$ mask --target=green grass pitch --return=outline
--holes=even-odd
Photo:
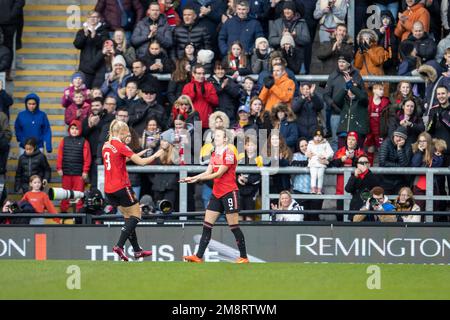
[[[321,264],[275,263],[239,265],[227,263],[211,263],[195,264],[176,262],[132,262],[128,263],[77,261],[31,261],[5,260],[0,262],[0,299],[171,299],[175,300],[192,299],[248,299],[252,300],[271,299],[450,299],[450,266],[438,265],[394,265],[378,264],[381,274],[380,282],[381,289],[367,289],[367,280],[372,274],[367,273],[368,264]],[[71,274],[66,273],[70,265],[78,265],[81,274],[80,278],[81,290],[68,290],[66,283]]]

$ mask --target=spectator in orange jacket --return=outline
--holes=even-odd
[[[292,101],[294,96],[295,89],[295,85],[294,81],[289,78],[284,65],[280,64],[275,64],[273,67],[273,75],[269,76],[264,79],[264,85],[259,95],[259,97],[265,105],[265,110],[270,111],[272,107],[279,103],[283,103],[291,106]]]
[[[69,190],[72,190],[84,192],[85,182],[87,180],[91,162],[91,154],[89,142],[85,138],[81,136],[82,127],[80,121],[74,119],[70,124],[68,131],[69,135],[65,137],[61,142],[58,149],[57,164],[57,171],[60,176],[62,176],[62,188]],[[61,200],[61,212],[66,212],[69,208],[70,204],[68,200]],[[77,202],[76,208],[79,210],[84,206],[81,200]]]
[[[402,41],[406,39],[410,34],[412,32],[413,26],[416,21],[421,21],[424,27],[425,32],[429,32],[430,28],[430,15],[424,4],[419,0],[406,0],[405,2],[407,6],[406,10],[398,14],[398,21],[397,25],[395,29],[395,35]]]

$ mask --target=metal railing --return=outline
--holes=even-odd
[[[375,76],[372,75],[368,76],[362,76],[363,81],[372,82],[382,82],[397,83],[403,81],[408,81],[412,83],[424,83],[424,81],[421,77],[417,76],[397,76],[393,75]],[[295,77],[297,81],[310,82],[326,82],[328,78],[328,75],[296,75]],[[171,81],[171,74],[153,74],[158,80],[163,81]],[[255,74],[247,75],[255,80],[258,80],[259,75]]]
[[[429,212],[433,212],[433,205],[434,201],[443,200],[450,200],[450,196],[437,196],[433,194],[433,183],[435,175],[450,175],[450,168],[416,168],[408,167],[396,168],[374,167],[370,169],[374,174],[393,175],[426,175],[426,196],[414,196],[418,200],[426,200],[426,206],[425,210]],[[270,176],[276,174],[309,174],[309,168],[289,167],[278,168],[247,166],[237,166],[237,173],[259,173],[261,176],[261,188],[262,210],[270,210],[270,199],[278,199],[279,195],[270,193]],[[152,165],[143,167],[137,166],[128,166],[127,171],[133,173],[178,173],[181,180],[191,174],[204,172],[207,166],[176,166]],[[348,211],[350,202],[352,196],[345,191],[344,195],[337,195],[327,194],[323,195],[311,194],[292,194],[293,198],[298,199],[311,199],[344,200],[344,210]],[[179,192],[179,212],[187,212],[187,183],[180,183]],[[344,174],[344,187],[355,169],[353,168],[327,168],[324,173],[333,175]],[[103,192],[104,188],[104,166],[98,166],[98,189]],[[433,215],[426,215],[426,222],[433,222]],[[263,214],[262,219],[268,221],[270,218],[268,214]],[[343,220],[348,221],[347,214]]]

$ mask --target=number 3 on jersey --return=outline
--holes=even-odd
[[[105,151],[104,156],[105,159],[104,159],[106,166],[106,170],[110,170],[111,168],[110,153],[111,152],[106,152]]]

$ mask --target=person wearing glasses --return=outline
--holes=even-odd
[[[77,33],[73,43],[76,49],[81,50],[80,55],[80,60],[79,69],[84,75],[84,82],[87,88],[92,88],[94,85],[94,80],[99,79],[104,75],[96,77],[98,72],[99,72],[104,68],[97,68],[93,61],[97,61],[99,56],[103,56],[102,53],[103,44],[108,38],[108,32],[105,24],[101,21],[101,17],[99,13],[94,11],[90,11],[87,17],[87,21],[83,23],[83,27]],[[101,85],[101,82],[96,84],[97,86]]]
[[[357,157],[356,163],[356,167],[353,175],[349,179],[345,187],[345,191],[351,194],[352,198],[350,204],[350,210],[360,210],[364,204],[364,200],[362,195],[375,187],[380,185],[379,178],[370,171],[370,164],[368,156],[365,153]]]
[[[205,77],[205,70],[203,66],[197,63],[193,68],[192,73],[192,78],[191,82],[185,85],[182,92],[183,95],[187,95],[191,100],[195,109],[199,114],[203,129],[207,129],[209,124],[208,121],[209,117],[212,113],[214,108],[219,105],[219,101],[218,96],[215,88],[213,84],[207,81]]]

